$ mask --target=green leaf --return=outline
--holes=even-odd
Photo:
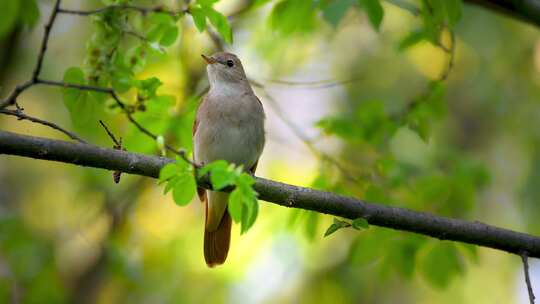
[[[167,183],[164,189],[164,194],[172,190],[173,198],[176,204],[183,206],[189,203],[193,198],[196,192],[196,182],[191,164],[180,158],[179,157],[175,163],[168,164],[160,170],[159,181],[160,184],[165,182]]]
[[[176,163],[170,163],[161,168],[158,181],[159,181],[159,184],[165,182],[171,178],[177,173],[177,168],[178,170]]]
[[[236,170],[230,170],[236,174],[235,185],[236,183],[236,188],[231,193],[229,197],[229,212],[233,220],[241,223],[241,234],[245,233],[255,222],[258,212],[257,194],[252,187],[254,180],[249,174]]]
[[[158,13],[153,13],[149,16],[148,20],[150,24],[157,25],[171,25],[175,24],[175,20],[174,19],[170,14],[166,13],[156,12]]]
[[[349,8],[353,6],[357,1],[355,0],[331,0],[329,1],[324,1],[322,5],[321,3],[323,14],[324,19],[332,25],[332,26],[337,27],[341,20],[345,15]]]
[[[435,287],[439,288],[443,288],[447,287],[453,278],[457,275],[463,273],[463,268],[461,260],[461,257],[454,244],[449,242],[437,241],[429,250],[422,260],[420,267],[420,271],[426,280]]]
[[[359,5],[364,8],[365,11],[371,24],[376,30],[380,30],[380,25],[382,21],[384,15],[384,11],[382,6],[380,2],[380,0],[359,0]]]
[[[257,192],[252,187],[255,182],[254,178],[250,175],[242,171],[242,167],[235,167],[223,160],[218,160],[204,166],[198,170],[199,177],[210,173],[210,180],[212,185],[215,190],[219,190],[231,185],[235,185],[235,189],[229,195],[228,211],[234,221],[241,224],[241,234],[245,233],[249,228],[253,226],[258,214]]]
[[[210,177],[211,182],[215,190],[219,190],[224,188],[227,186],[231,185],[235,180],[235,174],[226,168],[225,170],[212,170]]]
[[[237,177],[236,184],[238,188],[241,192],[243,197],[244,206],[244,210],[242,212],[242,224],[241,233],[244,233],[252,226],[256,219],[258,212],[257,192],[251,187],[255,182],[252,176],[246,173],[242,173]]]
[[[342,228],[341,226],[334,223],[329,226],[324,235],[324,237],[326,237],[332,234],[341,228]]]
[[[0,1],[0,10],[1,14],[0,23],[0,38],[2,38],[10,32],[16,24],[19,13],[20,6],[21,2],[18,0],[13,0],[9,1],[3,0],[5,1]]]
[[[243,196],[240,190],[241,189],[236,188],[238,189],[233,190],[230,195],[229,198],[228,210],[230,215],[234,222],[238,223],[241,222],[242,218],[243,200]]]
[[[120,93],[124,93],[128,91],[133,85],[135,81],[130,77],[126,77],[119,76],[115,77],[112,77],[112,79],[111,84],[115,92]]]
[[[369,228],[369,224],[367,220],[363,218],[358,218],[352,221],[352,227],[357,230],[367,229]]]
[[[212,8],[210,7],[206,7],[202,9],[204,9],[205,13],[209,20],[211,24],[215,27],[226,43],[231,44],[233,40],[232,30],[230,26],[226,17]]]
[[[246,173],[241,173],[238,178],[237,183],[238,186],[242,188],[243,191],[249,191],[249,195],[256,194],[256,192],[252,189],[251,185],[255,184],[255,179],[250,175]]]
[[[176,40],[178,35],[178,28],[174,19],[171,15],[163,13],[156,13],[151,15],[148,19],[148,29],[146,33],[146,39],[153,42],[159,42],[160,45],[165,46],[169,46],[173,44]]]
[[[104,112],[104,95],[100,93],[90,92],[83,91],[75,88],[63,88],[63,95],[64,103],[68,109],[73,123],[78,129],[84,129],[89,127],[97,126],[99,118]],[[80,68],[69,68],[64,75],[64,82],[71,84],[78,84],[82,85],[86,84],[84,73]]]
[[[178,36],[178,27],[176,26],[171,26],[166,29],[161,37],[160,41],[159,43],[163,46],[169,46],[173,44],[176,40]]]
[[[139,98],[144,100],[153,98],[156,96],[157,90],[163,83],[156,77],[151,77],[151,78],[135,81],[135,85],[138,89],[138,96]]]
[[[103,116],[104,110],[104,100],[96,97],[97,95],[85,92],[81,94],[81,96],[76,103],[68,107],[71,115],[72,121],[75,126],[80,129],[85,129],[89,127],[97,127],[99,119]]]
[[[69,84],[76,84],[83,85],[86,83],[84,73],[81,68],[73,67],[66,70],[64,74],[63,81]],[[63,88],[63,96],[64,102],[68,108],[76,102],[83,92],[81,90],[73,88]]]
[[[226,161],[222,160],[218,160],[208,164],[199,169],[199,176],[203,176],[210,173],[210,179],[212,186],[214,190],[219,190],[234,184],[237,178],[237,175],[232,166],[229,165]]]
[[[428,0],[429,3],[426,6],[427,13],[431,14],[432,17],[435,24],[440,25],[444,24],[446,16],[445,8],[444,3],[448,0]]]
[[[193,19],[195,25],[199,32],[203,32],[206,28],[206,15],[204,9],[194,7],[190,9],[190,13]]]
[[[461,18],[462,14],[462,7],[463,5],[462,0],[444,0],[443,3],[445,9],[448,22],[448,27],[453,28]]]
[[[316,14],[312,1],[300,0],[283,0],[275,5],[273,8],[269,18],[271,28],[283,35],[289,35],[295,33],[305,33],[311,31],[314,27]]]
[[[179,178],[177,175],[174,175],[173,177],[169,179],[169,180],[166,184],[164,188],[163,194],[167,194],[168,192],[172,190]]]
[[[404,38],[400,41],[398,48],[399,51],[403,51],[417,44],[426,39],[426,34],[424,30],[422,29],[418,29],[411,32]]]
[[[324,237],[326,237],[332,234],[338,230],[345,227],[349,227],[350,225],[350,224],[344,221],[334,218],[334,220],[333,224],[329,226],[324,235]]]
[[[256,199],[249,199],[243,207],[242,211],[241,230],[241,234],[242,234],[248,231],[253,225],[257,217],[258,213],[258,207],[259,209],[258,203]]]
[[[21,0],[20,21],[25,25],[29,27],[31,27],[35,25],[39,19],[40,14],[38,6],[36,2],[36,0]],[[17,1],[12,1],[15,2]]]
[[[188,173],[183,173],[175,178],[172,192],[173,194],[173,198],[176,204],[183,206],[187,205],[193,198],[196,192],[196,182],[194,177],[192,173],[186,172]]]

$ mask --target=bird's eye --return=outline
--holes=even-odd
[[[227,60],[226,64],[227,64],[228,67],[233,67],[234,65],[234,64],[233,60]]]

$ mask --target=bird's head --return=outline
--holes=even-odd
[[[201,55],[207,63],[207,71],[209,79],[210,84],[213,86],[219,83],[223,84],[228,83],[233,83],[247,84],[247,78],[241,63],[237,56],[231,53],[224,52],[220,52],[211,56]]]

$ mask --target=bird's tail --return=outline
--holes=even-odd
[[[207,196],[205,196],[206,215],[204,241],[204,254],[206,262],[209,267],[212,267],[223,264],[226,260],[230,244],[230,237],[232,221],[227,209],[228,199],[228,194],[220,192],[209,192]]]

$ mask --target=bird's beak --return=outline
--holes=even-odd
[[[208,56],[207,56],[203,54],[201,54],[202,58],[209,64],[213,64],[218,62],[213,58]]]

